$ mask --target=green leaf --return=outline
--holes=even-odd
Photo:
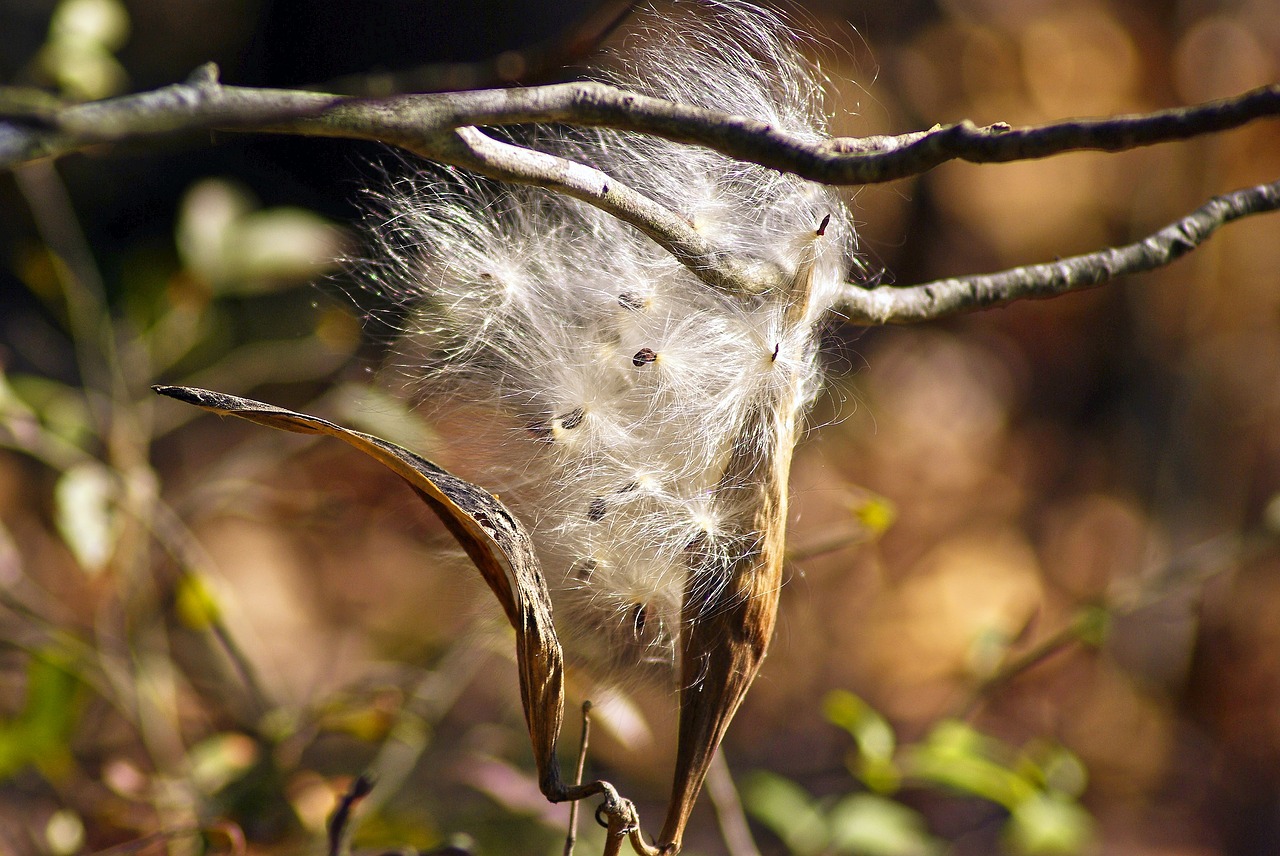
[[[0,723],[0,780],[12,776],[31,764],[37,765],[48,774],[56,776],[67,763],[69,740],[77,718],[80,681],[71,670],[69,658],[57,651],[47,650],[32,655],[27,668],[26,697],[22,711],[13,719]]]
[[[215,595],[203,577],[192,573],[183,574],[176,587],[175,606],[178,617],[185,626],[193,630],[203,632],[209,630],[221,621],[221,610]]]
[[[207,179],[192,186],[183,200],[175,237],[184,266],[210,284],[217,294],[253,294],[309,281],[331,266],[342,250],[342,232],[316,213],[299,208],[281,207],[259,210],[257,200],[239,185],[219,179]]]
[[[894,504],[885,497],[873,494],[865,497],[859,502],[850,504],[850,510],[858,520],[867,530],[872,537],[880,537],[896,522],[897,510]]]
[[[748,777],[742,789],[742,796],[746,809],[763,824],[781,838],[791,853],[803,856],[820,853],[827,848],[830,837],[826,820],[810,795],[796,783],[777,775],[765,772],[757,772]]]
[[[943,843],[928,834],[923,819],[917,812],[883,796],[871,794],[854,794],[841,799],[829,812],[829,824],[833,849],[840,853],[861,854],[865,856],[927,856],[942,852]]]
[[[896,748],[896,739],[893,729],[885,719],[861,698],[846,691],[836,691],[829,694],[824,701],[823,710],[827,720],[847,731],[854,739],[861,754],[868,758],[883,760],[891,758]]]
[[[897,747],[895,734],[890,724],[860,697],[846,691],[834,691],[825,698],[823,708],[827,720],[847,731],[854,739],[858,753],[851,763],[851,770],[868,788],[879,793],[892,793],[901,785],[901,774],[893,757]]]
[[[1037,794],[1019,804],[1013,812],[1005,831],[1008,842],[1016,852],[1037,856],[1065,856],[1082,852],[1092,839],[1093,822],[1088,812],[1072,800],[1057,794]]]
[[[1106,608],[1099,606],[1090,606],[1080,611],[1075,617],[1074,622],[1077,636],[1082,643],[1095,647],[1100,647],[1105,641],[1110,629],[1112,621],[1110,612]]]
[[[964,723],[954,720],[945,720],[937,725],[922,743],[912,748],[904,765],[908,776],[943,785],[962,793],[992,801],[1012,811],[1039,791],[1036,785],[998,760],[1000,754],[1010,754],[999,742],[983,735]]]

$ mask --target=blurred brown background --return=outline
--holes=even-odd
[[[531,777],[510,652],[491,600],[438,524],[393,477],[341,447],[200,417],[150,397],[150,382],[197,383],[304,409],[391,437],[452,465],[429,420],[374,392],[386,330],[348,307],[323,260],[353,245],[349,224],[382,151],[350,143],[215,135],[75,158],[0,180],[0,595],[0,852],[65,854],[106,849],[160,831],[205,829],[204,847],[226,851],[243,831],[253,852],[314,852],[337,794],[368,767],[381,776],[358,831],[360,846],[467,844],[482,852],[556,852],[564,810],[545,806]],[[908,329],[830,330],[830,382],[793,469],[792,561],[776,645],[725,746],[735,776],[766,769],[797,784],[820,804],[862,789],[849,768],[850,736],[824,719],[823,698],[848,689],[883,714],[905,745],[958,715],[1008,748],[1060,743],[1084,764],[1092,829],[1084,853],[1267,854],[1280,850],[1280,562],[1266,532],[1280,525],[1280,224],[1264,216],[1232,225],[1173,268],[1081,294]],[[898,133],[962,119],[1019,124],[1166,107],[1230,95],[1280,78],[1280,7],[1270,0],[950,0],[865,0],[792,8],[832,81],[836,134]],[[165,85],[213,58],[229,83],[293,85],[444,62],[470,63],[556,37],[589,17],[593,4],[203,0],[89,3],[51,32],[52,0],[0,1],[0,74],[88,96]],[[1280,128],[1268,121],[1224,135],[1117,155],[1083,154],[1002,166],[944,165],[925,178],[852,191],[868,274],[899,285],[1046,260],[1137,239],[1222,192],[1280,177]],[[673,698],[605,692],[578,680],[569,707],[589,693],[601,707],[590,766],[658,817],[669,774]],[[1017,850],[1000,806],[938,787],[910,786],[897,794],[949,854]],[[705,797],[688,850],[727,852]],[[753,827],[764,853],[801,851],[762,825]],[[149,845],[191,852],[190,836]]]

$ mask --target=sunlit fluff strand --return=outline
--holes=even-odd
[[[582,203],[537,189],[500,186],[456,171],[436,170],[401,179],[382,195],[370,225],[376,251],[364,270],[376,289],[410,308],[404,331],[405,370],[425,406],[440,415],[464,409],[475,422],[498,427],[499,442],[484,450],[485,471],[465,474],[501,493],[531,529],[555,601],[556,619],[570,651],[598,667],[671,676],[691,551],[717,543],[725,512],[714,492],[752,404],[766,399],[798,412],[818,390],[817,333],[851,257],[854,233],[839,198],[825,188],[702,149],[630,133],[539,128],[529,139],[536,147],[590,164],[682,215],[716,245],[748,262],[789,275],[811,263],[814,277],[802,324],[788,323],[778,302],[712,289],[637,230]],[[644,94],[755,118],[807,138],[820,138],[824,126],[816,75],[790,44],[794,36],[772,15],[731,1],[684,4],[678,21],[642,13],[614,71],[598,78]],[[694,589],[709,597],[722,582],[712,564],[704,563]],[[743,438],[768,448],[770,437]]]

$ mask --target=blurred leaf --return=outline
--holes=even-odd
[[[1083,644],[1099,647],[1104,643],[1112,623],[1112,616],[1106,608],[1101,606],[1089,606],[1080,611],[1074,618],[1074,627],[1077,637]]]
[[[40,51],[37,61],[41,69],[47,77],[56,83],[58,89],[74,99],[87,101],[98,100],[124,91],[128,86],[128,75],[112,54],[96,45],[75,43],[64,40],[55,40],[45,45]]]
[[[854,794],[844,798],[834,805],[828,815],[832,848],[839,853],[864,854],[868,856],[926,856],[942,852],[943,844],[928,834],[923,819],[917,812],[882,796],[870,794]]]
[[[301,208],[280,207],[251,213],[238,223],[232,233],[235,242],[230,256],[231,272],[245,294],[285,284],[292,284],[308,282],[333,264],[335,258],[341,251],[341,231],[319,215]]]
[[[883,535],[893,525],[897,518],[897,510],[894,504],[887,498],[879,495],[869,494],[859,502],[851,503],[850,510],[854,515],[873,537]]]
[[[227,264],[224,259],[230,235],[236,223],[257,207],[257,201],[240,185],[225,180],[211,178],[197,182],[188,189],[180,205],[175,232],[175,239],[181,260],[185,267],[211,284],[220,284],[226,277]]]
[[[1028,854],[1079,854],[1089,843],[1092,837],[1092,819],[1086,811],[1072,800],[1053,794],[1038,794],[1020,803],[1013,812],[1006,830],[1008,842],[1017,852]]]
[[[117,481],[108,467],[95,461],[87,461],[72,466],[62,474],[57,483],[54,492],[56,523],[64,541],[74,554],[81,569],[90,575],[98,575],[105,567],[113,553],[118,535],[116,513]]]
[[[965,663],[969,673],[981,679],[988,679],[995,675],[1006,661],[1011,641],[1009,634],[999,627],[984,627],[977,632],[965,652]]]
[[[55,775],[68,763],[68,742],[77,717],[77,699],[80,682],[70,669],[70,664],[66,657],[57,651],[45,650],[32,655],[27,668],[26,697],[23,709],[14,719],[0,723],[0,779],[11,777],[32,763],[40,767],[48,774]]]
[[[209,283],[218,294],[252,294],[308,282],[331,265],[342,250],[342,232],[319,215],[300,208],[284,207],[259,210],[257,201],[246,190],[233,183],[218,179],[207,179],[192,186],[182,202],[175,238],[184,265]]]
[[[192,780],[199,789],[206,794],[213,794],[243,775],[258,762],[261,752],[254,740],[243,734],[231,732],[214,735],[192,746],[187,755]]]
[[[957,720],[947,720],[938,724],[923,742],[911,748],[904,766],[909,776],[940,784],[965,794],[980,797],[1003,806],[1011,811],[1037,792],[1036,786],[997,760],[1002,745]]]
[[[0,391],[0,413],[15,407],[24,407],[34,414],[41,424],[60,439],[82,448],[88,445],[94,434],[90,413],[83,394],[75,388],[48,378],[25,374],[17,374],[8,376],[8,389],[15,398],[6,403],[4,394]]]
[[[56,9],[50,23],[50,39],[57,41],[65,41],[95,45],[105,50],[114,51],[123,47],[129,35],[130,23],[128,13],[123,5],[115,0],[63,0]]]
[[[128,84],[128,75],[113,55],[127,40],[130,28],[129,17],[123,5],[115,0],[63,0],[56,8],[51,20],[48,39],[37,56],[36,63],[41,72],[64,92],[77,99],[96,100],[124,91]]]
[[[846,691],[836,691],[829,694],[824,701],[824,714],[829,721],[847,731],[854,739],[858,752],[853,771],[869,788],[880,793],[890,793],[897,789],[902,778],[893,758],[896,748],[896,739],[893,729],[883,717],[859,697]]]
[[[797,784],[773,773],[757,772],[748,777],[742,790],[742,799],[747,810],[783,840],[790,851],[798,856],[808,856],[822,852],[828,845],[830,838],[827,822],[809,794]]]
[[[1058,744],[1046,744],[1032,753],[1037,764],[1039,775],[1046,789],[1070,797],[1079,797],[1085,790],[1088,780],[1088,772],[1082,761],[1073,753]]]
[[[221,610],[215,595],[204,578],[196,573],[187,573],[182,576],[176,585],[175,608],[178,616],[183,625],[193,630],[201,632],[207,631],[221,621]]]

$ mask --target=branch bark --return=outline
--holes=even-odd
[[[1115,152],[1232,129],[1259,119],[1280,117],[1280,83],[1258,88],[1231,98],[1161,111],[1014,128],[1002,123],[980,127],[968,121],[905,134],[811,141],[752,119],[674,103],[591,82],[367,99],[292,90],[258,89],[219,85],[214,67],[206,66],[186,83],[89,104],[35,105],[12,90],[0,100],[0,151],[0,166],[8,167],[35,158],[61,155],[106,142],[121,142],[177,131],[215,128],[373,139],[398,145],[407,140],[429,141],[443,131],[470,126],[498,126],[558,122],[633,131],[713,148],[725,154],[834,186],[880,183],[918,175],[950,160],[993,163],[1041,158],[1073,151],[1095,150]]]
[[[0,168],[85,150],[105,144],[126,144],[168,134],[215,129],[375,140],[504,181],[545,187],[587,202],[640,229],[703,280],[717,289],[755,293],[770,287],[769,275],[716,247],[677,214],[592,167],[491,137],[480,127],[555,122],[628,130],[710,147],[728,155],[828,184],[878,183],[918,175],[952,159],[986,164],[1031,159],[1082,150],[1119,151],[1227,130],[1264,118],[1280,118],[1280,83],[1227,99],[1151,113],[1079,120],[1015,129],[1003,124],[979,127],[968,121],[904,135],[806,140],[758,121],[630,93],[598,82],[365,99],[311,92],[225,86],[218,82],[216,66],[206,65],[183,84],[87,104],[62,104],[35,97],[30,90],[0,90]],[[945,279],[908,288],[848,286],[842,308],[855,324],[907,323],[929,320],[1027,298],[1043,298],[1104,283],[1122,274],[1151,270],[1180,257],[1230,220],[1278,208],[1276,183],[1227,193],[1141,242],[1068,259],[979,276]]]
[[[851,283],[846,288],[839,309],[850,323],[867,326],[916,323],[1002,305],[1025,299],[1043,299],[1098,286],[1123,275],[1148,271],[1165,266],[1196,248],[1224,225],[1247,215],[1280,209],[1280,181],[1219,195],[1191,213],[1138,242],[1047,263],[1030,265],[990,274],[944,279],[909,287],[882,286],[867,290]]]

